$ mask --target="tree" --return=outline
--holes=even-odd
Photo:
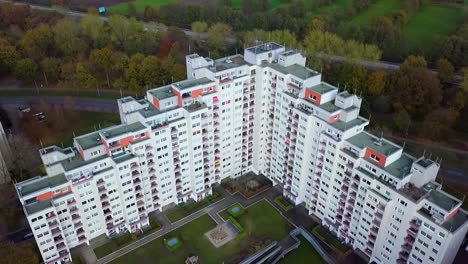
[[[421,125],[421,129],[420,129],[419,133],[424,136],[431,139],[439,139],[443,137],[448,137],[459,115],[458,111],[452,108],[437,108],[429,113],[424,120]]]
[[[25,140],[25,135],[10,135],[8,138],[8,142],[10,150],[9,155],[4,155],[5,162],[10,172],[11,179],[15,181],[22,181],[27,179],[37,173],[37,169],[40,164],[39,158],[37,152],[37,148],[31,144],[28,140]],[[27,127],[23,127],[24,131],[32,131],[30,130],[38,131],[37,122],[32,123],[31,121],[31,126]]]
[[[206,32],[207,28],[208,28],[208,24],[206,22],[200,21],[196,21],[191,24],[191,28],[193,32],[197,33],[199,39],[200,39],[201,33]]]
[[[408,68],[397,78],[395,91],[393,91],[393,100],[395,109],[404,109],[411,114],[424,115],[433,109],[438,107],[442,99],[442,91],[439,81],[434,74],[427,69],[420,67]]]
[[[367,91],[370,95],[375,96],[377,96],[382,95],[385,89],[386,84],[387,80],[387,73],[384,71],[375,71],[368,75],[367,84]]]
[[[97,69],[105,74],[107,82],[108,88],[111,88],[110,83],[109,74],[112,68],[112,61],[113,51],[109,48],[104,48],[102,49],[96,49],[91,51],[90,56],[90,61],[95,65]]]
[[[463,80],[461,86],[464,91],[464,92],[468,93],[468,68],[463,68]]]
[[[11,45],[7,40],[0,37],[0,71],[12,69],[15,66],[19,56],[15,46]]]
[[[98,88],[98,82],[97,80],[91,73],[87,68],[84,63],[80,62],[76,64],[76,76],[81,85],[86,88]]]
[[[320,15],[316,16],[311,20],[311,21],[308,26],[308,30],[309,32],[314,31],[318,31],[323,32],[327,31],[327,22],[325,17]]]
[[[417,68],[427,68],[427,63],[424,57],[423,56],[419,56],[409,55],[400,66],[399,71],[402,72],[406,71],[410,69]]]
[[[143,23],[138,21],[133,17],[128,19],[120,15],[114,15],[109,18],[110,34],[111,40],[114,46],[124,51],[129,54],[134,54],[138,52],[142,51],[143,44],[141,40],[144,32],[144,28]]]
[[[442,58],[438,60],[437,61],[437,70],[438,74],[437,75],[440,81],[444,83],[449,82],[452,78],[454,73],[454,69],[453,65],[446,59]]]
[[[25,33],[20,41],[20,45],[27,55],[32,58],[40,61],[42,59],[47,56],[54,43],[54,37],[53,32],[49,25],[41,24],[33,29],[29,30]]]
[[[26,59],[22,59],[17,62],[15,69],[15,74],[16,78],[17,78],[24,81],[32,81],[34,80],[37,73],[38,68],[37,64],[31,59],[27,58]]]
[[[55,82],[59,80],[61,73],[61,61],[59,58],[51,57],[47,57],[42,60],[41,64],[41,68],[45,78],[47,84],[51,82]]]
[[[218,52],[227,50],[226,49],[225,39],[232,34],[232,29],[229,25],[221,23],[216,23],[209,28],[208,33],[207,46],[208,44],[209,49],[213,50]]]
[[[144,18],[147,20],[152,20],[156,18],[157,14],[157,12],[155,8],[148,6],[146,6],[144,10]]]
[[[108,29],[103,20],[97,15],[89,15],[89,14],[81,19],[80,23],[82,31],[91,41],[94,48],[102,48],[109,44],[110,40],[108,36],[109,36]]]
[[[367,77],[367,73],[365,69],[361,66],[355,63],[348,62],[338,64],[335,72],[333,77],[335,83],[339,83],[343,87],[356,93],[359,92],[361,93],[364,92],[364,84]]]
[[[7,264],[13,264],[17,263],[32,264],[40,262],[38,255],[34,252],[34,247],[28,245],[24,242],[20,244],[16,244],[8,241],[2,238],[1,240],[2,247],[0,247],[0,253],[2,257],[2,263]]]
[[[77,23],[70,18],[65,18],[58,22],[53,29],[54,33],[55,46],[66,56],[75,57],[80,54],[84,54],[87,50],[87,46],[83,39],[80,35],[80,29]]]
[[[393,120],[396,126],[401,132],[405,132],[406,133],[409,128],[411,122],[411,118],[407,111],[403,109],[393,114]]]
[[[133,2],[129,2],[128,4],[127,2],[127,6],[128,14],[133,17],[137,15],[137,11],[134,3]]]
[[[442,45],[440,50],[441,56],[445,57],[455,65],[459,67],[467,64],[468,60],[467,49],[468,43],[468,39],[458,35],[453,35],[448,37]]]

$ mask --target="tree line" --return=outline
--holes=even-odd
[[[37,83],[38,81],[47,86],[56,84],[61,87],[81,87],[91,89],[98,89],[102,87],[139,91],[145,88],[158,86],[173,81],[185,79],[185,67],[175,61],[179,51],[178,44],[171,41],[169,36],[163,32],[152,32],[145,29],[143,23],[133,18],[129,18],[119,15],[112,15],[107,22],[103,21],[94,10],[81,19],[65,17],[55,13],[32,10],[26,5],[1,4],[0,19],[0,71],[13,73],[17,79]],[[169,51],[162,55],[156,56],[162,42],[169,45]]]

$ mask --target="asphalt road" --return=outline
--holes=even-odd
[[[51,106],[55,106],[64,107],[66,103],[65,97],[49,97],[33,97],[15,98],[11,97],[7,98],[0,98],[0,105],[6,108],[16,108],[20,107],[33,105],[38,104],[40,100]],[[98,112],[117,113],[118,111],[118,106],[116,100],[104,100],[92,99],[74,98],[72,108],[79,111],[89,111]]]

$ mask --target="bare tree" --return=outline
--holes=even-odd
[[[40,164],[40,161],[37,149],[23,136],[19,135],[10,135],[8,138],[8,144],[11,152],[4,156],[5,163],[8,170],[10,174],[11,179],[15,181],[22,181],[34,175],[39,173],[38,169]]]

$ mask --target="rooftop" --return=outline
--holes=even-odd
[[[286,67],[278,64],[277,64],[268,63],[263,65],[271,68],[280,72],[284,74],[290,74],[302,80],[304,80],[314,76],[318,75],[320,74],[316,72],[304,66],[303,66],[296,64],[291,65]]]
[[[134,122],[136,123],[128,124],[124,124],[118,125],[108,128],[101,130],[101,134],[107,139],[119,136],[130,132],[134,132],[146,129],[146,127],[140,122]]]
[[[216,72],[223,71],[229,69],[238,67],[243,65],[247,65],[247,63],[244,59],[242,55],[236,55],[227,57],[215,60],[213,66],[208,67],[211,71]]]
[[[384,170],[399,179],[401,179],[405,177],[410,174],[413,161],[414,161],[411,157],[405,154],[402,154],[399,159],[384,167]]]
[[[102,144],[101,137],[99,133],[100,132],[93,132],[88,134],[77,137],[75,137],[76,142],[80,145],[83,150],[98,146]]]
[[[82,159],[81,155],[75,155],[74,157],[70,158],[60,161],[65,171],[69,171],[82,166],[107,158],[107,156],[106,155],[102,155],[97,157],[93,159],[87,160],[86,161]]]
[[[25,196],[27,195],[46,188],[54,188],[54,187],[62,185],[68,182],[68,180],[65,176],[64,174],[57,174],[59,175],[52,176],[48,176],[40,177],[39,179],[35,179],[22,183],[18,183],[17,187],[19,191],[20,195]]]
[[[26,212],[30,215],[41,211],[47,208],[53,207],[52,206],[52,199],[46,199],[48,200],[39,201],[26,205],[25,206]]]
[[[337,90],[337,88],[323,82],[319,84],[308,88],[309,89],[320,94],[324,94],[334,90]]]
[[[458,205],[460,204],[460,201],[452,197],[446,193],[442,191],[438,190],[434,190],[429,193],[429,194],[427,198],[429,201],[443,209],[449,212]]]
[[[399,192],[410,198],[414,201],[418,201],[428,193],[428,191],[423,188],[417,188],[414,184],[408,183],[407,182],[400,190],[399,188]]]
[[[429,159],[421,158],[421,159],[416,162],[416,163],[424,168],[426,168],[433,164],[434,163],[433,161]]]
[[[195,79],[185,80],[174,84],[172,85],[176,87],[181,90],[182,90],[190,88],[201,85],[206,85],[204,84],[213,83],[215,82],[205,77],[204,77],[199,79]]]
[[[402,148],[384,139],[378,138],[366,132],[362,132],[346,140],[361,149],[363,149],[367,147],[373,150],[378,152],[383,155],[388,156],[392,154],[401,149]]]
[[[253,47],[247,48],[247,51],[251,52],[255,54],[259,54],[273,50],[284,48],[284,46],[278,44],[273,42],[268,42],[270,43],[264,43]]]
[[[155,89],[149,91],[149,92],[151,95],[159,100],[161,100],[169,98],[175,96],[172,91],[172,87],[170,86],[165,86]]]
[[[451,232],[455,232],[458,228],[467,222],[468,222],[468,216],[466,211],[462,210],[458,210],[458,212],[456,213],[450,218],[442,224],[442,227]]]
[[[117,163],[121,163],[129,160],[136,157],[134,154],[130,153],[124,153],[124,154],[113,158],[113,160]]]
[[[151,117],[157,115],[161,113],[162,112],[153,105],[154,104],[149,104],[148,106],[142,109],[138,110],[139,113],[145,118]]]
[[[353,94],[352,94],[347,91],[344,91],[337,94],[337,95],[342,97],[345,98],[351,97]]]
[[[329,113],[334,113],[340,110],[342,108],[340,108],[333,103],[331,102],[326,102],[328,103],[320,104],[313,104],[315,105]]]
[[[368,123],[368,120],[365,119],[361,117],[359,117],[357,118],[347,122],[341,121],[343,120],[338,120],[330,124],[332,125],[332,126],[341,131],[345,131],[352,128],[356,126],[359,126]]]

